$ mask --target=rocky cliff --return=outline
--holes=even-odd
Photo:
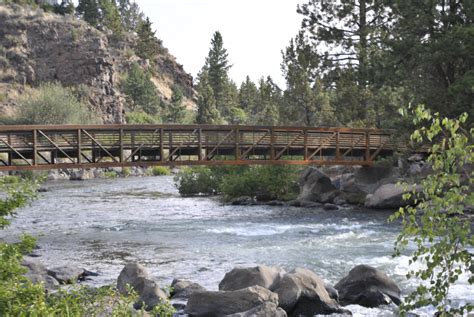
[[[143,65],[153,65],[153,80],[164,101],[170,98],[173,84],[181,87],[186,97],[185,101],[189,107],[193,106],[194,92],[192,85],[192,77],[184,71],[182,66],[164,48],[156,57],[154,63],[142,60],[134,54],[133,49],[136,43],[136,35],[126,33],[120,40],[114,39],[111,34],[97,30],[73,16],[62,16],[44,12],[40,9],[36,10],[15,5],[0,5],[0,111],[3,115],[15,112],[15,101],[27,86],[37,86],[42,83],[56,81],[66,86],[83,86],[91,108],[100,113],[103,123],[117,123],[124,122],[124,113],[127,109],[124,96],[119,83],[132,63],[137,62]]]

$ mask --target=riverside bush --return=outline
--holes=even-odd
[[[151,168],[151,171],[150,171],[153,176],[157,176],[168,175],[170,174],[170,171],[168,167],[162,166],[155,166]]]
[[[230,199],[241,196],[254,196],[258,194],[266,194],[275,199],[287,200],[292,199],[297,195],[297,190],[295,183],[299,169],[291,166],[280,166],[266,165],[264,166],[226,166],[196,167],[188,168],[181,170],[175,178],[176,185],[181,195],[185,196],[200,195],[210,195],[223,194],[226,199]]]

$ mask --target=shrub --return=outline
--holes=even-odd
[[[105,171],[107,172],[103,172],[105,173],[103,174],[105,178],[114,178],[118,177],[118,173],[115,171]]]
[[[151,174],[154,176],[169,175],[170,173],[170,171],[168,167],[162,166],[155,166],[151,168]]]
[[[300,169],[290,166],[278,166],[267,165],[263,166],[227,166],[197,167],[182,169],[175,178],[176,185],[181,195],[185,196],[196,195],[210,195],[223,194],[228,199],[243,196],[255,196],[262,193],[268,194],[275,199],[287,200],[295,198],[298,192],[295,182]]]
[[[254,196],[258,194],[266,194],[270,196],[274,199],[287,200],[294,199],[298,192],[295,182],[297,178],[299,169],[291,166],[284,166],[265,165],[263,166],[252,166],[242,173],[228,175],[222,179],[220,188],[225,197],[229,199],[241,196]]]
[[[159,117],[150,115],[142,111],[134,111],[126,113],[125,117],[128,124],[153,124],[160,123],[161,121]]]
[[[20,124],[85,124],[98,122],[92,112],[90,112],[85,104],[78,100],[71,88],[63,87],[57,83],[45,83],[38,88],[31,90],[20,98],[19,103],[18,113],[15,121]]]
[[[125,177],[129,177],[131,174],[131,168],[129,167],[123,167],[122,170],[122,175]]]
[[[191,168],[185,168],[179,171],[179,172],[174,179],[179,192],[182,196],[205,195],[215,195],[219,193],[219,182],[215,174],[207,167],[193,167]]]

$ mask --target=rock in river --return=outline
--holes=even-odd
[[[327,314],[340,313],[349,314],[351,313],[340,308],[337,301],[330,297],[321,278],[311,271],[303,268],[298,268],[283,277],[278,287],[274,292],[278,294],[280,305],[290,316],[311,316],[319,314]]]
[[[226,274],[224,278],[219,285],[219,290],[227,291],[236,290],[256,285],[261,286],[270,290],[273,290],[279,282],[284,273],[284,272],[281,268],[264,266],[256,266],[258,267],[246,268],[235,268]]]
[[[400,290],[393,280],[389,278],[386,274],[375,268],[365,265],[358,265],[351,270],[348,275],[339,281],[335,286],[339,293],[339,297],[341,304],[345,305],[356,304],[367,307],[376,307],[382,305],[390,304],[392,302],[398,305],[401,303],[400,296]]]
[[[141,265],[137,263],[129,263],[123,268],[117,280],[117,288],[119,292],[123,294],[127,294],[127,284],[135,290],[139,294],[141,294],[144,288],[145,284],[145,280],[149,277],[148,273],[145,268]]]
[[[408,187],[407,191],[401,185],[395,184],[386,184],[381,186],[372,194],[367,196],[365,202],[365,207],[369,208],[382,209],[391,209],[398,208],[403,206],[412,204],[413,200],[404,201],[403,196],[404,193],[416,189],[413,185]]]
[[[185,311],[188,314],[192,316],[225,316],[248,311],[267,303],[273,303],[278,307],[278,295],[265,288],[257,286],[250,287],[234,291],[209,291],[192,293],[189,299]]]
[[[190,295],[196,292],[200,292],[205,291],[207,290],[202,286],[196,283],[186,280],[174,279],[171,284],[171,288],[172,290],[170,296],[171,294],[172,299],[188,299]]]
[[[307,167],[302,173],[299,179],[300,193],[298,197],[298,200],[314,201],[323,203],[330,202],[337,196],[339,192],[336,187],[332,184],[331,180],[328,176],[318,169],[313,167]]]

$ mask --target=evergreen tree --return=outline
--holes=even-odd
[[[119,37],[122,33],[122,27],[120,15],[118,8],[114,0],[99,0],[99,4],[101,12],[101,24],[113,32],[114,36]]]
[[[226,108],[228,109],[228,113],[226,115],[226,119],[228,123],[233,124],[242,124],[246,123],[247,119],[247,115],[244,109],[241,108],[239,104],[239,91],[235,83],[231,79],[226,87],[225,96],[225,100]]]
[[[140,22],[137,30],[138,38],[136,52],[139,57],[153,61],[155,56],[158,52],[159,47],[158,46],[158,41],[156,37],[155,38],[155,33],[152,29],[152,24],[148,17],[145,20]]]
[[[274,125],[278,124],[279,120],[279,114],[278,110],[279,106],[279,102],[281,98],[281,94],[279,88],[273,83],[272,79],[268,76],[266,80],[262,77],[259,82],[259,86],[258,90],[259,94],[259,98],[258,102],[259,106],[258,114],[253,118],[255,121],[251,123],[257,124],[268,125]]]
[[[170,103],[167,106],[166,121],[170,123],[182,123],[183,120],[186,114],[186,108],[183,102],[183,95],[182,91],[178,86],[174,85],[172,89],[173,90]]]
[[[151,76],[147,73],[137,64],[133,64],[124,82],[124,90],[132,106],[133,110],[137,110],[137,107],[141,108],[145,113],[152,115],[157,115],[160,111],[161,101],[155,86],[151,80]]]
[[[144,15],[135,1],[125,0],[118,0],[117,3],[120,14],[121,19],[122,29],[129,32],[136,32],[140,23],[144,20]]]
[[[223,39],[221,33],[216,30],[211,41],[211,46],[205,64],[206,69],[207,69],[209,84],[212,88],[217,108],[221,115],[226,118],[229,117],[231,105],[227,104],[228,98],[226,94],[228,90],[229,81],[228,72],[231,66],[229,63],[227,50],[223,47]]]
[[[61,15],[72,14],[75,12],[75,7],[72,1],[70,0],[62,0],[60,5],[55,5],[54,10],[54,12]]]
[[[421,103],[425,104],[442,115],[452,117],[467,112],[472,123],[474,116],[474,54],[474,2],[457,0],[444,1],[440,0],[428,1],[405,1],[397,0],[392,2],[391,8],[396,18],[391,29],[393,36],[387,42],[390,48],[387,53],[390,69],[389,77],[393,86],[400,85],[407,88],[414,96],[413,104]]]
[[[308,126],[313,126],[316,120],[315,115],[318,109],[313,94],[313,88],[316,82],[318,66],[319,59],[313,50],[312,46],[308,44],[303,32],[301,30],[294,40],[291,40],[289,45],[283,53],[283,58],[282,69],[286,80],[287,86],[285,93],[285,107],[281,109],[281,113],[286,122],[292,124],[302,124]]]
[[[393,15],[385,0],[326,1],[311,0],[306,4],[298,6],[298,12],[304,15],[303,25],[302,29],[309,34],[319,60],[318,72],[324,75],[324,83],[327,88],[334,88],[337,84],[340,88],[345,83],[344,91],[353,93],[350,99],[357,100],[358,104],[352,104],[350,112],[337,104],[337,114],[345,113],[346,123],[364,121],[367,126],[374,120],[372,115],[375,111],[380,123],[381,113],[384,107],[379,105],[374,101],[379,89],[385,84],[386,75],[383,70],[385,65],[384,54],[380,54],[388,37],[390,23]],[[343,76],[345,81],[340,82]],[[348,82],[349,77],[352,81]]]
[[[247,116],[252,116],[256,114],[257,110],[258,94],[258,90],[256,84],[251,81],[249,76],[246,76],[246,80],[241,84],[239,91],[238,99],[239,107],[247,113]]]
[[[88,23],[94,27],[98,27],[99,23],[101,17],[98,0],[79,0],[78,5],[76,9],[76,13],[80,16]]]
[[[198,100],[197,104],[198,108],[197,111],[196,122],[200,124],[212,124],[219,123],[220,119],[219,112],[217,109],[213,90],[209,82],[209,77],[206,68],[203,68],[198,75],[198,82],[197,86]]]

